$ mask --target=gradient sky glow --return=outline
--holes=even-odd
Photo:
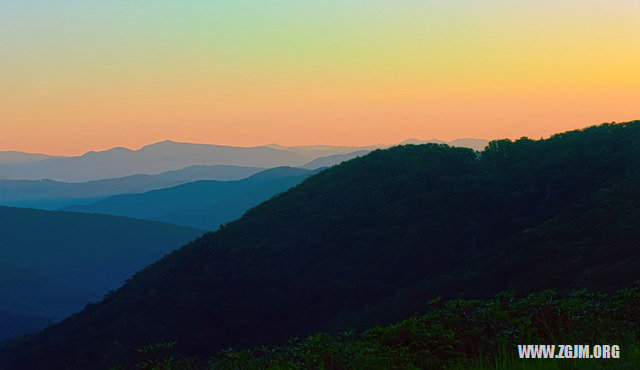
[[[640,119],[640,0],[482,0],[340,0],[308,1],[294,0],[70,1],[4,0],[0,2],[0,150],[16,150],[62,154],[76,154],[118,146],[135,148],[163,139],[235,145],[257,145],[275,142],[285,145],[312,144],[360,145],[397,142],[409,137],[451,139],[462,137],[500,138],[537,137],[607,121]]]

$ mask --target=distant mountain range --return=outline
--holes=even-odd
[[[67,182],[80,182],[129,176],[139,174],[153,175],[194,165],[226,165],[268,168],[285,165],[301,165],[313,159],[290,151],[266,147],[258,147],[246,148],[212,145],[179,143],[168,141],[158,143],[146,146],[138,150],[132,150],[124,148],[115,148],[100,152],[90,152],[78,157],[55,158],[13,165],[11,169],[4,169],[0,177],[6,179],[48,179]]]
[[[270,198],[277,193],[285,191],[301,182],[307,177],[316,172],[306,169],[287,167],[279,167],[260,172],[242,180],[234,181],[198,181],[164,189],[156,190],[140,194],[130,194],[118,195],[90,204],[65,207],[64,210],[90,213],[110,214],[165,222],[211,230],[217,229],[220,225],[236,219],[249,209]]]
[[[194,239],[201,234],[202,230],[163,223],[131,219],[106,215],[94,215],[65,212],[55,212],[20,208],[0,207],[0,319],[3,312],[23,316],[32,316],[47,320],[56,321],[80,309],[88,302],[98,299],[109,289],[117,289],[128,276],[188,241]],[[0,339],[20,329],[14,326],[7,328],[8,332],[1,332],[3,326],[0,322]]]
[[[27,180],[35,180],[46,179],[65,182],[80,182],[123,177],[140,174],[153,175],[194,165],[224,165],[267,168],[282,166],[304,167],[308,163],[320,158],[388,147],[388,145],[378,145],[362,147],[334,146],[319,145],[286,147],[275,144],[253,147],[238,147],[218,145],[182,143],[170,141],[163,141],[135,150],[120,147],[98,152],[93,151],[77,157],[53,157],[37,154],[14,152],[0,152],[0,179]],[[487,140],[461,139],[450,143],[459,146],[469,146],[478,150],[487,144]]]
[[[93,181],[81,183],[67,183],[50,180],[0,180],[0,205],[44,209],[56,209],[71,205],[88,204],[113,195],[132,193],[140,193],[152,190],[166,188],[198,180],[214,180],[225,181],[238,180],[253,175],[264,168],[221,165],[195,165],[178,170],[166,172],[156,175],[135,175],[119,178]]]
[[[5,151],[0,153],[0,163],[8,165],[15,164],[20,164],[34,162],[48,159],[63,158],[61,157],[51,156],[43,154],[32,153],[28,153],[15,151]]]

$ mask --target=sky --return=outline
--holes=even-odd
[[[145,0],[45,0],[1,0],[0,5],[0,149],[72,155],[119,146],[134,148],[162,140],[249,146],[273,143],[285,145],[323,144],[360,145],[398,142],[411,137],[425,139],[545,137],[555,133],[605,122],[640,119],[640,0],[466,0],[259,0]]]

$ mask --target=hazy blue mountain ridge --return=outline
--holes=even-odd
[[[104,215],[95,215],[5,207],[0,207],[0,289],[0,310],[27,316],[35,316],[53,321],[57,321],[82,308],[89,302],[101,298],[107,290],[118,288],[130,275],[178,247],[202,234],[201,230],[169,224]],[[0,337],[19,328],[13,326],[5,332],[0,332]]]
[[[195,165],[178,170],[170,171],[155,175],[134,175],[120,178],[100,180],[78,183],[67,183],[50,180],[0,180],[0,205],[46,209],[56,209],[71,205],[92,203],[109,196],[130,193],[138,193],[170,187],[197,180],[218,180],[223,181],[238,180],[253,175],[264,168],[221,165]]]
[[[236,219],[249,209],[272,197],[276,194],[287,190],[315,172],[306,169],[287,167],[280,167],[260,172],[245,179],[234,181],[196,181],[169,188],[152,191],[140,194],[127,194],[110,197],[92,204],[64,207],[65,210],[80,212],[110,214],[166,222],[212,230],[217,229],[220,225]]]

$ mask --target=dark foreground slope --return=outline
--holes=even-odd
[[[207,230],[214,230],[223,224],[238,218],[249,209],[270,198],[275,194],[285,191],[303,180],[315,172],[306,169],[287,167],[279,167],[262,171],[242,180],[234,181],[196,181],[169,188],[156,190],[140,194],[123,194],[110,197],[92,204],[66,207],[65,210],[92,213],[101,213],[159,221],[200,228]]]
[[[640,185],[640,122],[617,125],[607,125],[561,134],[546,140],[493,141],[483,153],[440,145],[404,146],[374,152],[322,172],[246,213],[242,218],[187,245],[134,276],[123,288],[61,323],[19,343],[7,344],[0,352],[0,359],[10,366],[41,368],[102,366],[137,362],[135,349],[154,342],[176,342],[176,350],[185,355],[208,356],[221,348],[278,343],[291,336],[361,327],[395,321],[423,307],[431,296],[487,296],[508,288],[520,294],[542,287],[612,289],[640,278],[634,262],[640,260],[640,249],[632,231],[640,226],[640,210],[637,190]]]

